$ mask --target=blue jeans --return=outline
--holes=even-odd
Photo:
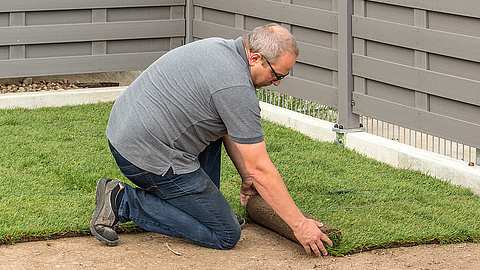
[[[110,149],[115,160],[122,173],[138,187],[138,189],[125,184],[125,191],[119,207],[118,212],[120,222],[132,221],[141,228],[145,230],[171,236],[184,238],[202,246],[219,249],[232,249],[240,238],[240,226],[230,206],[219,190],[220,182],[220,159],[222,139],[219,139],[208,146],[199,156],[201,168],[192,173],[174,175],[171,169],[163,176],[149,172],[135,166],[127,160],[110,144]]]

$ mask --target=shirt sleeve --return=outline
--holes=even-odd
[[[251,87],[245,86],[237,86],[220,90],[211,95],[215,107],[227,130],[228,135],[236,142],[242,144],[251,144],[258,143],[263,141],[264,135],[261,125],[261,120],[259,103],[254,91]]]

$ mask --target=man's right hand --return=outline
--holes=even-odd
[[[333,244],[327,235],[323,233],[320,229],[323,225],[319,222],[312,219],[305,218],[304,220],[297,224],[293,230],[295,236],[300,243],[308,254],[311,255],[312,253],[317,256],[323,255],[324,256],[329,255],[324,245],[324,241],[327,245],[332,246]]]

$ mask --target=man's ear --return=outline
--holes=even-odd
[[[248,61],[251,66],[255,64],[256,64],[259,60],[260,62],[262,57],[260,53],[250,53],[248,57]]]

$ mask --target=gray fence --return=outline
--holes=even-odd
[[[301,55],[290,76],[285,81],[279,89],[293,96],[316,101],[338,109],[338,122],[346,128],[358,127],[358,115],[367,116],[479,148],[480,146],[480,3],[476,1],[400,1],[388,0],[362,1],[320,1],[298,0],[268,1],[256,0],[232,2],[217,0],[197,0],[192,2],[193,7],[191,32],[194,39],[214,36],[235,37],[257,26],[270,22],[278,22],[289,28],[299,41]]]
[[[185,33],[185,23],[184,16],[185,0],[80,0],[52,0],[48,1],[28,0],[3,0],[0,6],[0,78],[60,74],[84,73],[110,71],[135,70],[143,69],[168,50],[183,44]]]
[[[314,101],[336,108],[338,112],[338,122],[346,129],[358,127],[360,120],[369,117],[471,146],[480,148],[480,2],[473,0],[452,1],[442,0],[285,0],[278,1],[260,0],[225,1],[221,0],[188,0],[184,1],[166,0],[86,0],[82,1],[64,0],[41,1],[27,0],[8,1],[0,6],[0,73],[0,77],[142,69],[166,51],[187,42],[213,36],[233,38],[243,34],[257,26],[272,22],[282,23],[297,37],[301,54],[289,77],[281,85],[280,90],[292,96]]]
[[[356,77],[353,95],[354,103],[354,112],[456,141],[480,148],[480,2],[476,1],[356,1],[351,32],[355,38],[355,52],[353,56],[353,73]]]

